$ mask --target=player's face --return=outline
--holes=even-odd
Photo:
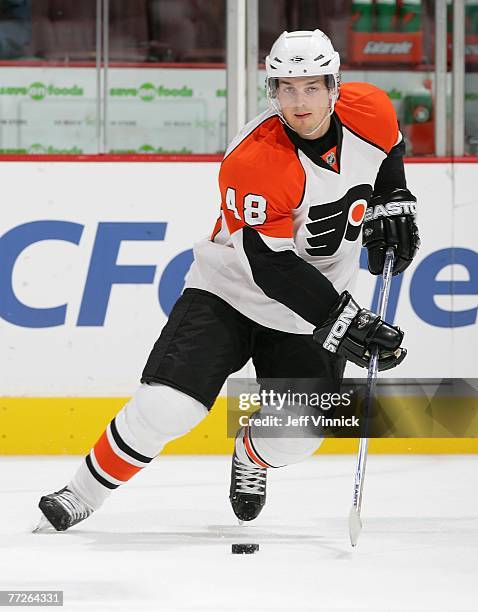
[[[304,77],[282,78],[278,79],[277,98],[286,121],[302,138],[317,138],[326,132],[329,126],[330,118],[328,117],[330,110],[329,92],[326,86],[324,76],[316,76],[312,77]],[[323,121],[320,131],[309,134]],[[329,120],[324,121],[325,117]]]

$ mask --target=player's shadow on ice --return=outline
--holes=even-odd
[[[247,527],[218,525],[205,526],[204,531],[184,531],[112,532],[96,531],[81,529],[72,529],[64,535],[85,540],[86,549],[98,551],[131,551],[135,552],[148,551],[170,551],[181,548],[200,547],[222,547],[230,552],[232,543],[253,541],[261,545],[285,545],[305,547],[309,549],[322,549],[333,553],[338,558],[348,555],[346,544],[342,547],[338,547],[332,539],[320,535],[308,533],[287,533],[282,529],[278,531],[256,527],[253,531]]]

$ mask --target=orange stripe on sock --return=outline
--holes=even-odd
[[[270,467],[260,459],[254,451],[252,447],[251,443],[249,439],[249,430],[250,429],[246,428],[243,439],[244,439],[245,448],[248,455],[251,460],[252,461],[261,467],[265,468]]]
[[[142,469],[129,463],[117,455],[112,448],[107,437],[106,430],[100,438],[94,447],[95,456],[100,467],[108,474],[118,480],[127,481],[138,472]]]

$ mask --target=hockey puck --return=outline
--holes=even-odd
[[[257,544],[247,543],[249,544],[232,544],[232,553],[235,554],[253,554],[259,550],[259,545]]]

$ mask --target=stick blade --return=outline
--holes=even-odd
[[[356,546],[362,529],[362,524],[360,516],[355,506],[352,506],[349,515],[349,533],[351,545],[354,547]]]

